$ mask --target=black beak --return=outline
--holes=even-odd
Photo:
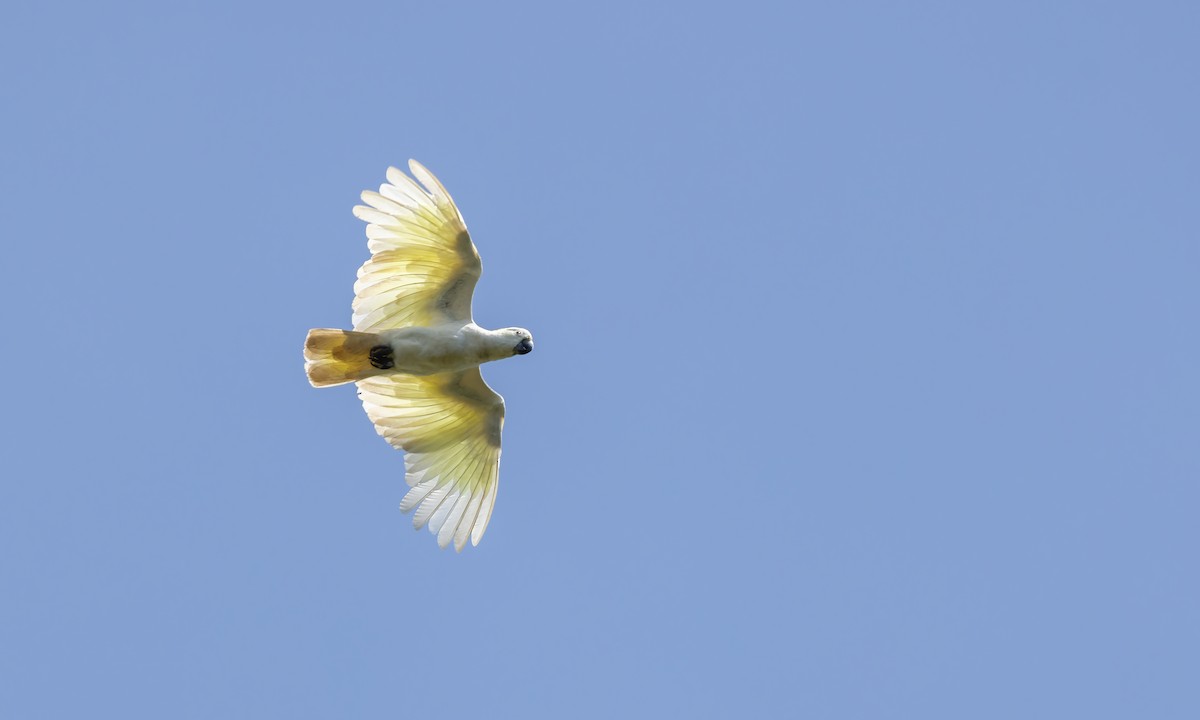
[[[514,350],[515,354],[521,355],[529,353],[533,350],[533,344],[531,339],[523,339],[515,346]]]

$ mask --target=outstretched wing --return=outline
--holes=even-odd
[[[406,481],[411,488],[400,503],[403,513],[415,509],[414,527],[427,525],[443,548],[453,539],[456,551],[461,551],[468,537],[477,546],[488,524],[497,491],[504,408],[504,399],[485,383],[477,367],[465,371],[427,376],[389,375],[358,381],[360,398],[378,433],[396,448],[405,450]]]
[[[480,259],[462,218],[452,199],[437,179],[416,161],[410,160],[409,169],[424,187],[394,167],[387,170],[388,183],[382,185],[379,192],[366,191],[360,196],[367,205],[354,207],[355,216],[367,222],[366,235],[372,256],[358,271],[353,308],[353,329],[364,332],[411,326],[428,326],[450,321],[468,322],[472,320],[471,301],[474,288],[481,273]]]

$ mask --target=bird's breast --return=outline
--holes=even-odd
[[[480,343],[464,327],[416,327],[404,328],[384,333],[384,337],[392,347],[395,364],[394,371],[416,375],[425,375],[456,371],[478,366],[482,360]]]

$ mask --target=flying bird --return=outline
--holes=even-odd
[[[403,512],[414,511],[414,527],[428,526],[442,548],[453,542],[459,552],[469,539],[476,546],[487,528],[496,498],[505,406],[503,398],[484,382],[479,365],[533,351],[531,332],[518,326],[488,331],[473,322],[472,295],[481,273],[481,260],[456,204],[435,176],[412,159],[408,165],[413,178],[392,167],[378,193],[366,190],[352,212],[365,223],[371,257],[358,270],[353,306],[353,330],[313,329],[307,335],[304,352],[306,374],[313,387],[325,387],[355,382],[365,411],[377,430],[392,446],[405,451],[405,479],[410,488],[399,505]]]

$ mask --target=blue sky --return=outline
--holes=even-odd
[[[1010,3],[464,4],[394,3],[318,8],[295,4],[28,4],[7,10],[0,38],[5,100],[0,206],[7,259],[3,266],[5,478],[0,506],[0,716],[11,718],[469,717],[1186,718],[1200,717],[1200,522],[1200,335],[1199,11],[1193,3]],[[481,325],[530,327],[538,350],[484,370],[508,406],[500,495],[486,538],[460,555],[441,551],[396,508],[405,490],[402,457],[376,436],[350,389],[312,390],[304,379],[300,347],[308,327],[349,326],[353,273],[367,255],[356,195],[412,156],[433,169],[458,200],[485,262],[474,305]]]

